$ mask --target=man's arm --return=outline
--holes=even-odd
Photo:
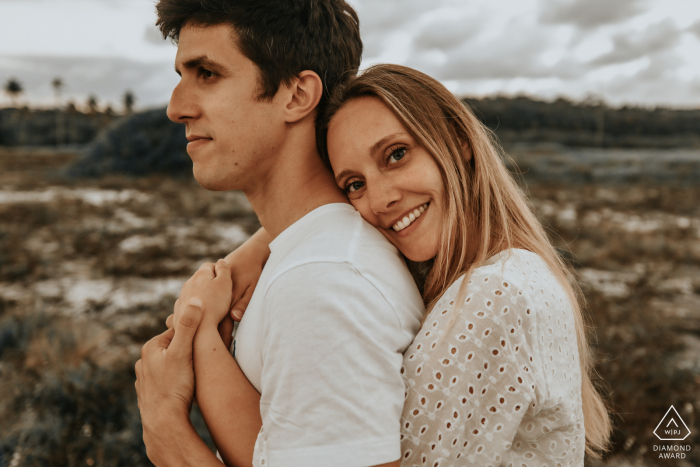
[[[198,435],[191,423],[188,415],[186,420],[180,416],[165,415],[158,424],[148,427],[144,422],[144,441],[149,459],[155,466],[222,467],[221,462]]]
[[[184,309],[177,324],[177,330],[171,329],[147,342],[142,349],[141,359],[135,364],[136,380],[135,385],[143,429],[143,438],[149,459],[157,466],[207,466],[220,467],[221,463],[208,448],[193,428],[189,416],[194,390],[194,375],[192,361],[192,348],[194,336],[202,317],[202,309],[188,304]]]

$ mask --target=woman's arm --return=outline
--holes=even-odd
[[[193,341],[193,361],[197,402],[213,439],[226,465],[231,466],[251,465],[255,441],[262,425],[259,408],[260,396],[241,371],[222,340],[217,329],[219,323],[228,313],[231,296],[231,273],[227,261],[221,260],[215,264],[205,263],[185,284],[176,303],[174,317],[170,322],[177,328],[180,315],[185,311],[185,304],[195,304],[202,308],[202,318]]]
[[[240,321],[248,305],[266,262],[270,254],[269,245],[271,239],[264,228],[260,228],[255,234],[225,258],[231,267],[232,293],[229,315],[224,318],[219,325],[219,333],[226,347],[230,349],[234,321]]]
[[[269,246],[271,239],[265,229],[261,227],[255,234],[235,250],[225,257],[231,268],[231,278],[233,282],[233,292],[231,304],[231,316],[235,321],[239,321],[246,309],[264,266],[270,254]]]
[[[220,337],[216,326],[212,323],[204,324],[197,332],[194,343],[194,362],[197,400],[210,433],[221,456],[227,466],[248,466],[252,464],[254,447],[262,422],[260,415],[260,395],[250,383],[240,369]]]

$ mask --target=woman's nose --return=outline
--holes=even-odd
[[[382,213],[390,210],[401,200],[401,190],[392,183],[392,182],[382,175],[366,182],[367,184],[370,206],[374,213]]]

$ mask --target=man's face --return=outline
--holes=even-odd
[[[193,161],[194,178],[206,189],[215,190],[245,189],[261,183],[265,173],[274,160],[273,149],[279,147],[285,123],[276,100],[259,100],[258,70],[255,64],[241,53],[236,46],[232,28],[227,25],[221,25],[202,27],[188,24],[181,29],[175,67],[181,79],[172,94],[167,114],[172,121],[186,124],[186,134],[189,141],[187,151]]]

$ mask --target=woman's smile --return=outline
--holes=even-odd
[[[418,220],[428,207],[430,203],[426,203],[408,212],[408,214],[404,216],[394,224],[393,223],[392,227],[396,232],[400,232],[406,230],[410,226],[415,226],[417,218]]]

